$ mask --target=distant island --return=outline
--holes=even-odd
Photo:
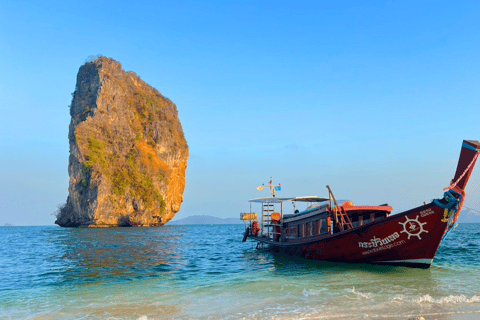
[[[204,215],[196,215],[181,219],[172,221],[167,224],[170,225],[214,225],[235,224],[244,224],[239,218],[220,218],[212,216]]]
[[[464,208],[463,207],[462,212],[458,220],[459,223],[480,223],[480,213],[477,212],[468,208]]]
[[[14,226],[12,224],[6,223],[5,222],[4,226]]]

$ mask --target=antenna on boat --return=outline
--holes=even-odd
[[[276,186],[273,185],[273,177],[271,177],[269,182],[269,186],[272,198],[275,198],[275,195],[276,191],[281,191],[281,185],[280,183]],[[264,188],[265,184],[261,184],[263,185],[257,187],[257,190],[262,191]]]

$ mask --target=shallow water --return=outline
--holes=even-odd
[[[413,319],[421,315],[427,319],[480,319],[480,224],[461,224],[442,244],[431,268],[426,270],[397,267],[341,264],[301,260],[256,250],[251,242],[242,243],[243,226],[233,225],[211,226],[170,226],[155,228],[66,229],[56,227],[0,227],[0,319],[188,319],[192,318],[225,319]]]

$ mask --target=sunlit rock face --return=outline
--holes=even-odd
[[[185,185],[185,178],[189,151],[175,104],[143,81],[134,72],[125,72],[120,63],[110,58],[100,57],[94,61],[85,63],[78,71],[76,88],[70,109],[71,119],[69,130],[69,193],[66,204],[59,209],[55,223],[63,227],[157,226],[165,224],[174,217],[181,207]]]

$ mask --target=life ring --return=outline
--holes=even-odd
[[[281,214],[278,212],[274,212],[273,214],[272,212],[271,218],[272,224],[279,224],[281,220]]]
[[[252,225],[252,233],[254,236],[258,236],[258,234],[260,230],[259,225],[257,221],[254,221]]]
[[[250,227],[247,227],[245,232],[244,234],[244,238],[243,236],[242,242],[246,242],[248,236],[250,231]]]

